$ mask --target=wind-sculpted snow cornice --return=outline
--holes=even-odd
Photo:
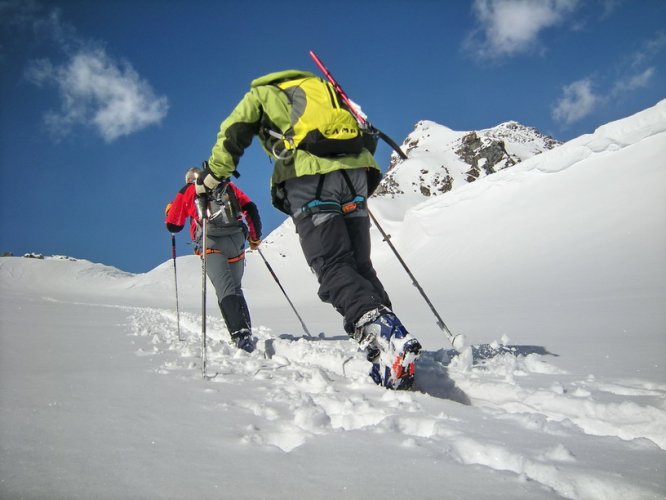
[[[662,100],[655,106],[636,114],[631,117],[606,124],[600,127],[592,134],[584,135],[568,142],[550,152],[523,164],[521,168],[525,170],[533,169],[546,173],[555,173],[565,170],[573,165],[594,155],[618,151],[652,137],[666,133],[666,100]]]

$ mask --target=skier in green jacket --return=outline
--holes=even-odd
[[[367,352],[367,358],[373,365],[370,374],[377,384],[393,389],[410,388],[414,378],[414,363],[422,347],[391,310],[391,302],[373,267],[370,255],[370,223],[365,201],[381,181],[381,172],[373,157],[377,142],[375,135],[362,130],[330,84],[311,73],[297,70],[287,70],[269,74],[254,80],[249,91],[222,123],[211,155],[197,184],[198,194],[209,191],[234,174],[244,151],[256,135],[266,151],[275,161],[271,184],[273,205],[293,218],[305,258],[318,277],[320,300],[331,304],[343,317],[344,328]]]

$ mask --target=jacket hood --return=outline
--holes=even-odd
[[[310,72],[300,70],[290,69],[267,74],[252,81],[250,86],[253,88],[260,86],[278,83],[284,81],[294,80],[300,78],[313,77],[317,77],[316,75]]]

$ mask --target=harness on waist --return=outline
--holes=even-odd
[[[227,263],[233,263],[241,261],[245,258],[245,250],[239,256],[227,258]],[[220,253],[223,251],[214,249],[206,248],[206,255]],[[194,252],[196,256],[202,256],[203,253],[199,247],[195,247]]]
[[[335,213],[343,215],[347,215],[359,210],[367,208],[367,201],[364,196],[358,195],[346,171],[340,170],[341,174],[345,180],[350,190],[352,196],[352,200],[348,202],[342,203],[335,201],[328,201],[320,199],[326,174],[321,174],[319,180],[314,199],[307,203],[294,215],[294,219],[297,220],[320,213]]]

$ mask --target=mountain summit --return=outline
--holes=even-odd
[[[492,128],[476,131],[454,131],[433,121],[423,120],[417,123],[414,129],[403,142],[402,148],[410,159],[401,162],[397,154],[393,153],[387,174],[375,193],[375,196],[392,196],[413,193],[426,197],[439,195],[463,184],[473,182],[482,177],[510,167],[543,152],[559,146],[560,142],[532,128],[513,121],[505,122]]]

